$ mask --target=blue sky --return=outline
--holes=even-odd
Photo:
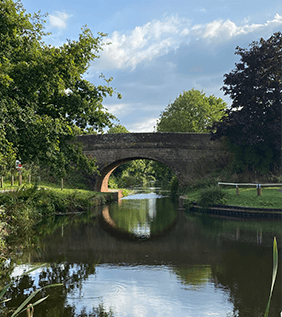
[[[198,89],[209,95],[220,97],[230,104],[229,96],[224,96],[221,90],[224,75],[232,70],[239,59],[234,53],[237,45],[246,49],[252,41],[270,37],[274,32],[282,31],[282,2],[275,0],[219,0],[175,1],[161,0],[118,1],[114,0],[95,1],[91,0],[22,0],[24,8],[30,13],[41,11],[49,14],[46,27],[52,34],[48,39],[48,44],[61,45],[68,39],[77,39],[83,25],[87,25],[95,35],[99,32],[107,33],[106,42],[112,42],[100,54],[100,59],[93,61],[86,78],[94,84],[101,83],[98,76],[102,73],[107,77],[113,76],[112,86],[124,97],[120,100],[114,97],[104,99],[104,105],[109,111],[116,115],[122,125],[132,132],[152,132],[162,111],[185,90]]]

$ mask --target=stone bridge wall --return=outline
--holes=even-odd
[[[226,154],[221,142],[217,141],[210,141],[210,134],[184,133],[128,133],[126,134],[85,135],[78,137],[78,141],[83,144],[83,152],[87,155],[96,158],[100,173],[100,176],[95,175],[95,190],[102,191],[107,191],[108,178],[113,170],[118,166],[130,160],[143,159],[154,160],[165,164],[175,173],[181,185],[185,185],[194,178],[202,176],[207,172],[215,168],[222,163]]]

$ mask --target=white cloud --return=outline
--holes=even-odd
[[[108,111],[118,117],[119,117],[124,114],[130,112],[129,105],[130,104],[121,103],[119,104],[115,104],[105,105],[105,108],[109,110]]]
[[[110,38],[106,40],[112,44],[105,47],[103,52],[101,55],[101,61],[109,67],[112,68],[130,68],[134,69],[138,63],[148,60],[151,60],[155,57],[163,55],[177,46],[177,42],[175,38],[181,30],[180,26],[183,22],[178,17],[173,16],[162,21],[155,20],[142,26],[139,26],[127,34],[121,34],[115,31]],[[188,22],[186,19],[186,25]]]
[[[276,14],[273,20],[268,21],[263,24],[247,24],[247,20],[245,25],[241,26],[238,26],[233,22],[228,19],[224,21],[222,20],[217,20],[207,24],[195,26],[195,30],[198,36],[205,38],[209,40],[213,39],[217,39],[221,41],[225,41],[231,38],[236,36],[250,33],[265,29],[271,28],[282,24],[282,15]]]
[[[55,12],[54,14],[50,14],[49,17],[50,27],[55,28],[57,28],[62,29],[67,27],[67,21],[70,17],[71,16],[64,12]]]
[[[194,11],[198,12],[206,12],[208,11],[204,8],[199,8]]]
[[[156,125],[157,121],[158,118],[149,118],[141,122],[136,123],[129,127],[130,132],[131,131],[138,132],[153,132]]]
[[[142,26],[139,26],[130,32],[123,34],[116,31],[106,40],[112,44],[105,46],[100,59],[95,65],[103,69],[124,69],[128,68],[135,69],[138,64],[153,60],[154,58],[162,56],[176,50],[183,45],[188,45],[191,40],[200,40],[215,45],[219,43],[226,42],[235,37],[259,31],[271,30],[275,27],[282,25],[282,15],[276,14],[274,18],[262,24],[248,24],[248,20],[244,20],[244,24],[239,26],[234,22],[229,19],[223,20],[215,20],[209,23],[203,24],[191,25],[190,20],[182,19],[177,16],[166,18],[162,21],[156,20],[149,22]]]

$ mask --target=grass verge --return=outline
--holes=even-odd
[[[262,188],[262,195],[258,197],[256,188],[243,188],[239,190],[239,195],[236,194],[236,188],[225,188],[221,189],[224,195],[219,201],[213,203],[219,203],[227,205],[231,205],[245,207],[263,208],[274,209],[282,209],[282,192],[279,192],[280,188],[272,187],[270,188]],[[203,194],[203,190],[191,190],[186,193],[189,202],[200,202]]]

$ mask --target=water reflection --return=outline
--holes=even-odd
[[[156,199],[152,202],[141,199],[135,201],[133,197],[122,201],[121,205],[109,206],[108,212],[114,224],[124,223],[124,230],[132,230],[132,235],[140,232],[135,228],[149,228],[150,232],[163,232],[157,239],[134,240],[117,238],[104,229],[93,214],[71,217],[50,218],[38,231],[38,246],[27,255],[22,254],[22,262],[27,264],[28,258],[30,263],[47,262],[51,267],[18,283],[9,294],[17,299],[26,296],[26,288],[31,289],[47,283],[64,281],[65,287],[54,291],[52,299],[47,301],[36,316],[77,316],[85,305],[89,311],[103,302],[107,311],[112,307],[115,316],[145,317],[166,316],[180,316],[203,317],[212,315],[222,317],[232,316],[249,317],[263,316],[269,294],[272,269],[272,247],[273,237],[277,236],[278,246],[282,244],[281,221],[256,221],[220,219],[205,215],[200,215],[178,211],[166,199]],[[271,304],[270,316],[279,316],[281,309],[281,264],[279,270]],[[166,213],[167,206],[172,211]],[[133,208],[133,217],[129,212]],[[168,224],[171,230],[165,230]],[[174,218],[173,226],[169,225]],[[123,215],[115,217],[115,213]]]
[[[148,238],[160,235],[165,232],[175,223],[177,216],[177,211],[173,203],[168,197],[166,198],[159,194],[153,193],[146,194],[142,193],[122,199],[120,203],[114,204],[109,207],[105,207],[103,211],[103,215],[108,224],[117,231],[130,233],[141,238]]]

